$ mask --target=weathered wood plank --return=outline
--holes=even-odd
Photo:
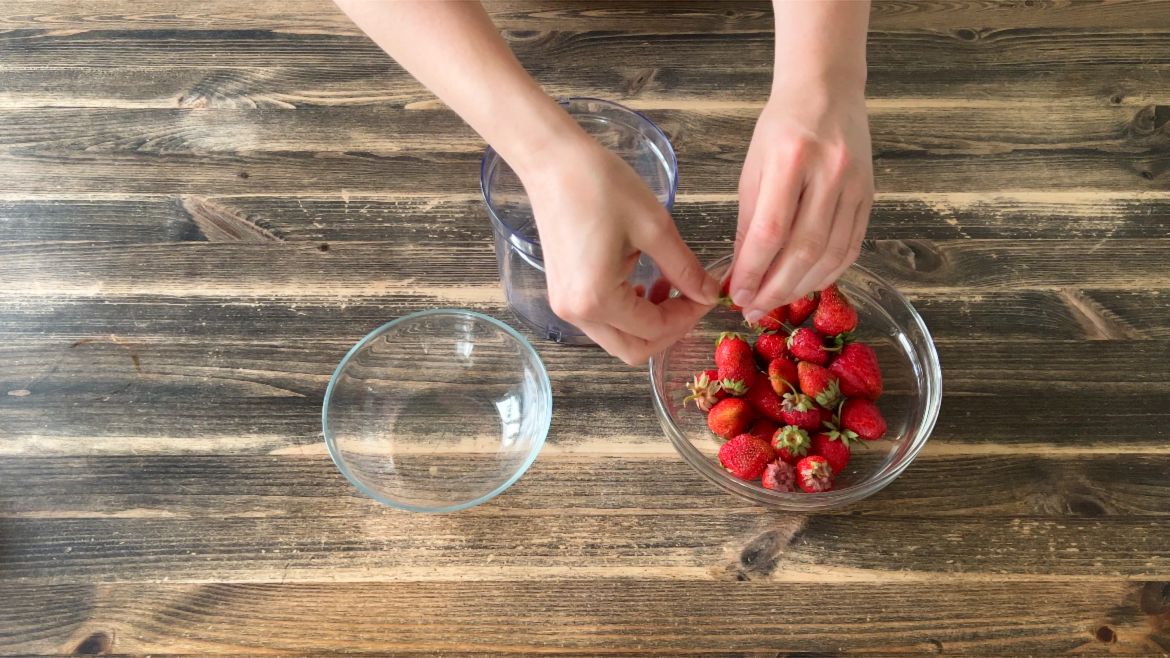
[[[350,327],[324,339],[301,339],[274,331],[256,336],[175,336],[167,334],[96,336],[81,344],[70,338],[8,339],[1,354],[7,366],[0,375],[0,398],[2,450],[10,454],[38,455],[200,453],[237,454],[320,454],[320,410],[325,384],[347,349],[368,328]],[[1164,367],[1170,345],[1165,341],[971,341],[939,345],[947,392],[931,444],[944,444],[948,453],[984,453],[990,446],[1010,452],[1119,450],[1127,454],[1164,451],[1170,417],[1164,403],[1170,383]],[[635,453],[671,454],[653,411],[647,374],[643,368],[619,367],[604,353],[537,342],[552,379],[556,401],[548,450],[620,456]]]
[[[5,652],[68,652],[96,632],[110,633],[118,653],[240,653],[270,650],[289,652],[337,651],[375,653],[412,650],[462,656],[476,650],[589,653],[754,650],[835,653],[845,648],[894,653],[929,652],[986,655],[1052,655],[1107,647],[1155,654],[1170,645],[1161,625],[1161,583],[1101,582],[1090,587],[1078,582],[1018,583],[1006,588],[1001,582],[891,583],[881,588],[845,582],[819,583],[683,582],[619,579],[598,581],[468,582],[447,586],[425,583],[338,583],[241,585],[171,584],[52,586],[10,585],[3,590],[17,635],[0,638]],[[808,601],[817,606],[819,623],[790,623],[806,614]],[[1118,642],[1110,647],[1093,635],[1104,626]]]
[[[397,241],[418,244],[479,244],[492,238],[486,212],[477,192],[460,195],[377,195],[317,196],[88,195],[84,196],[0,195],[0,243],[99,242],[132,244],[207,240],[195,214],[225,213],[268,228],[286,242],[308,241],[316,243]],[[1034,192],[1024,193],[889,194],[878,192],[867,233],[871,239],[929,240],[976,239],[1051,239],[1162,238],[1170,234],[1170,195],[1159,193]],[[687,240],[711,250],[727,240],[737,218],[738,204],[734,197],[718,195],[681,195],[671,211],[677,225]]]
[[[0,462],[0,518],[47,522],[83,518],[168,519],[196,524],[203,518],[367,518],[383,510],[345,481],[325,454],[285,455],[97,455],[80,457],[9,456]],[[1121,517],[1159,521],[1170,514],[1170,486],[1165,477],[1170,454],[1086,454],[1038,453],[958,455],[925,451],[899,481],[868,500],[830,515],[875,517],[954,517],[997,519],[1021,517],[1079,523],[1091,520],[1107,523]],[[678,457],[668,454],[635,453],[614,457],[550,450],[544,452],[522,479],[503,495],[474,514],[498,515],[612,513],[678,515],[743,513],[743,503],[712,486]]]
[[[0,283],[14,302],[31,297],[67,295],[112,298],[133,295],[263,298],[286,295],[343,301],[363,297],[388,301],[398,295],[437,302],[495,302],[501,300],[495,257],[490,244],[416,246],[411,244],[338,242],[325,251],[313,243],[262,244],[185,242],[165,244],[68,244],[0,245],[0,257],[6,264]],[[884,240],[867,242],[861,261],[906,293],[972,294],[999,291],[1078,288],[1124,291],[1146,291],[1170,288],[1170,239],[1108,239],[1089,245],[1079,240]],[[721,242],[718,249],[698,248],[703,259],[724,255],[728,248]]]
[[[276,110],[226,110],[211,112],[177,110],[15,109],[0,111],[0,120],[12,126],[3,136],[0,165],[10,172],[6,187],[8,193],[171,192],[232,194],[265,193],[336,193],[339,188],[352,192],[466,193],[475,191],[483,143],[452,113],[376,107],[308,110],[289,113]],[[901,108],[873,115],[877,188],[887,192],[965,192],[995,190],[1095,188],[1115,190],[1165,190],[1170,183],[1170,143],[1158,124],[1160,114],[1148,107],[1104,109],[1098,119],[1064,121],[1064,133],[1030,109],[966,108],[945,112]],[[681,192],[734,193],[757,110],[702,111],[661,110],[648,113],[669,133],[679,154]],[[956,114],[983,127],[971,130],[956,122]]]

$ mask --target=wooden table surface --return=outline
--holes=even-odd
[[[752,508],[707,484],[677,456],[657,426],[644,368],[626,368],[598,351],[538,343],[556,391],[550,438],[530,472],[502,496],[469,511],[434,517],[396,512],[361,496],[330,464],[318,422],[326,381],[349,347],[372,328],[408,312],[437,307],[473,308],[507,320],[476,176],[483,143],[324,1],[4,1],[0,15],[0,653],[502,655],[872,653],[1027,655],[1118,651],[1162,655],[1170,650],[1170,2],[876,2],[871,20],[869,93],[878,195],[863,260],[910,295],[936,337],[946,379],[942,417],[925,451],[897,483],[860,505],[804,517]],[[675,218],[704,260],[729,252],[739,168],[770,79],[771,13],[764,3],[515,2],[491,7],[519,57],[551,94],[608,97],[644,111],[670,134],[682,169]]]

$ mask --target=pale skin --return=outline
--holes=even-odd
[[[370,37],[491,144],[518,174],[530,197],[544,254],[550,304],[558,316],[578,326],[605,350],[629,364],[638,364],[680,339],[717,301],[720,284],[709,276],[679,234],[670,215],[629,166],[588,137],[521,67],[479,2],[435,2],[427,0],[336,0],[337,4]],[[857,258],[873,198],[871,149],[865,103],[865,45],[869,1],[775,2],[777,47],[771,95],[758,120],[741,174],[734,264],[728,289],[750,323],[774,308],[831,283]],[[681,296],[655,304],[639,296],[627,280],[641,251],[650,255]]]

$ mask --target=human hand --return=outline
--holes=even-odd
[[[536,218],[545,264],[550,306],[556,315],[582,329],[596,343],[631,366],[640,363],[679,340],[718,301],[719,283],[711,278],[681,238],[669,213],[635,172],[617,156],[585,136],[558,146],[546,165],[520,172]],[[656,304],[638,295],[628,280],[642,251],[654,258],[664,277],[684,295]]]
[[[739,182],[739,211],[734,262],[729,289],[734,303],[744,308],[744,318],[753,323],[772,309],[834,282],[859,255],[874,195],[871,147],[863,88],[833,89],[832,85],[803,81],[775,88],[757,122]]]

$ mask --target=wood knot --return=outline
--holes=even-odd
[[[1098,641],[1108,644],[1113,644],[1118,640],[1115,632],[1111,627],[1104,625],[1096,629],[1094,634]]]
[[[658,71],[656,68],[645,68],[638,71],[632,78],[627,81],[625,91],[626,95],[635,95],[653,81],[654,78]]]
[[[976,41],[981,37],[977,31],[967,28],[962,28],[955,31],[954,33],[960,40],[971,42]]]
[[[1170,122],[1170,105],[1148,105],[1139,110],[1135,115],[1131,124],[1135,132],[1142,134],[1151,134],[1158,131]]]
[[[945,264],[945,257],[932,242],[924,240],[881,240],[875,242],[876,251],[889,260],[904,268],[915,272],[928,273],[941,269]]]
[[[1170,582],[1160,581],[1150,581],[1143,584],[1139,599],[1139,607],[1142,612],[1149,615],[1159,615],[1170,613]]]
[[[1101,503],[1090,497],[1084,497],[1076,495],[1071,495],[1066,498],[1065,505],[1066,512],[1072,516],[1093,518],[1107,515],[1108,511]]]
[[[73,655],[96,655],[109,653],[113,644],[113,636],[104,632],[95,632],[83,640],[73,651]]]

